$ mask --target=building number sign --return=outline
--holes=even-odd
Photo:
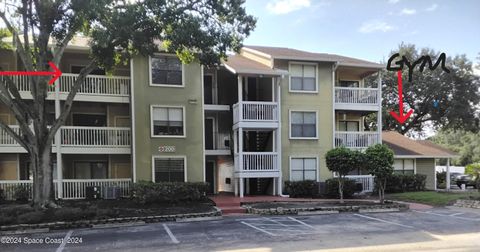
[[[163,145],[165,146],[160,146],[158,147],[158,151],[162,153],[171,153],[176,151],[176,147],[174,146],[169,146]]]

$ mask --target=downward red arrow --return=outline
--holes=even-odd
[[[47,62],[54,71],[53,72],[41,71],[36,72],[22,71],[0,71],[0,76],[5,76],[9,75],[10,76],[14,75],[25,76],[47,76],[52,75],[52,80],[51,78],[48,84],[51,85],[62,75],[62,72],[56,67],[54,63],[50,62]]]
[[[403,99],[402,80],[402,72],[398,70],[397,75],[398,84],[399,104],[399,113],[397,114],[396,112],[392,111],[390,111],[390,114],[401,124],[402,124],[410,117],[413,112],[413,109],[411,109],[405,114],[404,115],[403,104]]]

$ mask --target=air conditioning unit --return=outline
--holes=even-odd
[[[104,187],[103,190],[103,199],[119,199],[121,196],[121,189],[120,187],[116,187],[112,186],[113,187]]]
[[[99,186],[88,186],[84,189],[86,189],[86,198],[87,200],[100,199],[101,195],[101,191]]]

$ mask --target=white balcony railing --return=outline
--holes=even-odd
[[[235,154],[235,168],[237,172],[247,172],[268,171],[279,171],[278,162],[278,153],[274,152],[244,152],[241,154]]]
[[[132,180],[128,178],[124,179],[62,179],[63,193],[63,199],[84,199],[86,196],[86,187],[91,186],[97,186],[101,188],[108,187],[119,187],[121,190],[121,196],[126,197],[130,195],[131,189]],[[15,193],[18,187],[24,187],[30,191],[30,199],[33,194],[33,180],[4,180],[0,182],[0,188],[6,200],[15,200]],[[55,194],[58,199],[58,181],[54,179],[54,184]]]
[[[349,148],[366,148],[372,145],[380,143],[380,136],[378,132],[340,132],[336,131],[335,134],[335,147],[343,146]]]
[[[363,88],[341,87],[335,87],[335,103],[357,104],[370,105],[378,105],[379,101],[380,101],[379,96],[379,89],[375,88]]]
[[[131,131],[130,128],[110,127],[90,127],[68,126],[64,126],[60,128],[61,134],[62,146],[89,147],[109,147],[113,148],[118,147],[127,147],[131,145],[130,139],[131,139],[130,135]]]
[[[241,121],[248,121],[269,122],[273,122],[278,121],[278,104],[274,102],[262,102],[244,101],[239,102],[233,105],[233,119],[235,124]]]
[[[122,96],[128,97],[130,94],[130,77],[116,76],[88,75],[83,84],[76,94],[93,95]],[[63,73],[58,82],[60,93],[69,93],[71,90],[78,76],[78,74]],[[12,76],[13,80],[20,92],[30,92],[30,85],[27,76]],[[49,87],[49,92],[54,92],[55,90],[54,84]]]
[[[126,127],[99,127],[67,126],[63,126],[60,128],[61,136],[61,144],[65,147],[95,147],[118,148],[130,147],[131,143],[131,129]],[[4,147],[15,146],[20,146],[12,136],[2,129],[0,129],[0,146]],[[19,126],[15,125],[10,125],[11,128],[18,133],[19,131]]]
[[[19,146],[19,145],[15,139],[2,128],[0,128],[0,146]],[[14,132],[19,133],[20,131],[20,129],[18,125],[11,125],[9,126]]]
[[[361,193],[369,192],[373,192],[374,188],[374,176],[370,175],[347,175],[346,178],[356,181],[357,183],[361,183],[363,189]]]

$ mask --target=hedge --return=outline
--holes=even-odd
[[[386,188],[385,192],[390,193],[406,192],[419,191],[425,191],[426,175],[420,174],[391,174],[387,179]]]
[[[300,197],[313,197],[318,196],[319,192],[318,185],[316,181],[312,180],[306,180],[304,181],[286,181],[285,184],[285,189],[288,195],[293,198]]]
[[[337,178],[330,178],[332,179],[327,179],[325,182],[325,195],[329,198],[340,198],[340,196],[338,190],[338,182]],[[349,179],[345,179],[343,189],[343,197],[346,198],[351,198],[355,192],[356,190],[356,182],[353,180]]]
[[[133,198],[138,202],[144,204],[155,203],[174,202],[197,201],[201,201],[206,199],[206,194],[208,190],[208,183],[198,182],[161,182],[157,183],[149,182],[142,181],[134,184],[132,192]]]

